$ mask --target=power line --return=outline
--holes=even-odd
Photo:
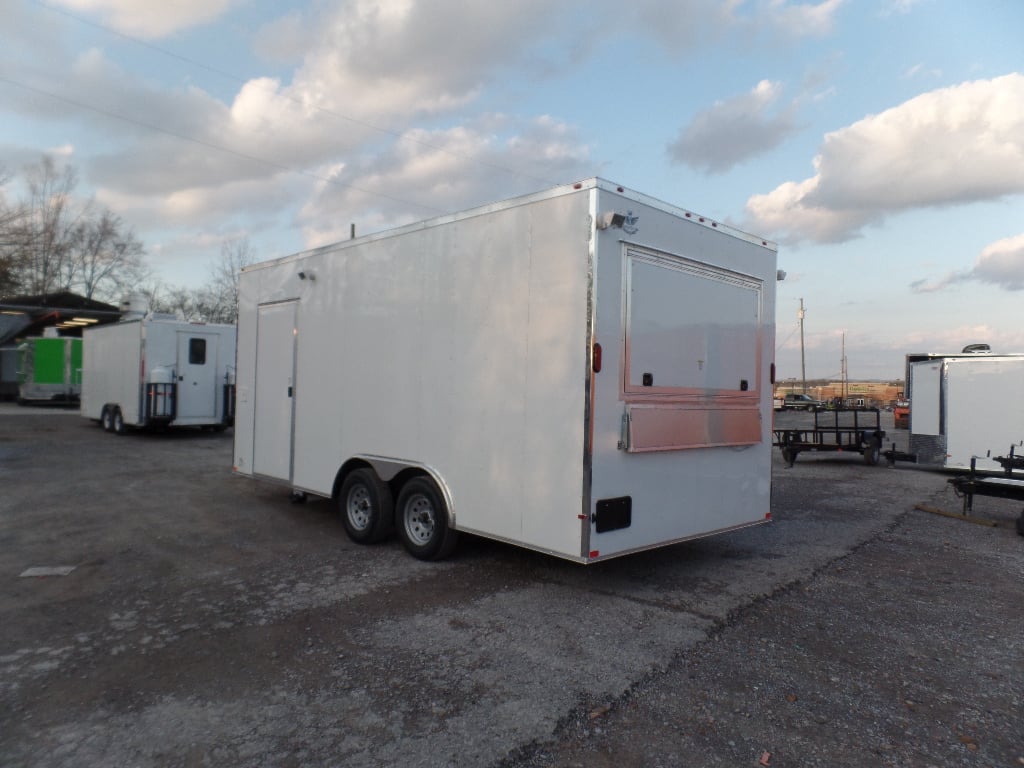
[[[776,354],[786,344],[799,329],[799,324],[795,324],[790,334],[786,338],[786,339],[776,345]]]
[[[349,189],[389,200],[393,202],[415,206],[436,213],[445,213],[442,209],[384,193],[363,188],[351,183],[345,183],[279,162],[235,150],[212,142],[174,131],[67,97],[0,75],[0,81],[46,97],[88,110],[112,119],[118,120],[231,155],[243,159],[277,169],[301,175],[341,188]]]
[[[470,157],[424,140],[317,105],[313,105],[314,110],[338,119],[384,134],[389,135],[398,140],[411,142],[425,148],[440,152],[456,158],[468,161],[484,168],[488,168],[535,181],[545,185],[554,186],[557,182],[494,163]],[[108,26],[74,14],[64,9],[53,6],[39,0],[31,0],[35,5],[73,20],[166,56],[207,71],[238,84],[244,84],[249,81],[243,77],[119,31]],[[306,109],[310,106],[297,97],[283,94],[286,99]]]

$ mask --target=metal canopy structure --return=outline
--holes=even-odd
[[[62,336],[81,336],[81,328],[85,326],[117,321],[122,313],[118,307],[69,292],[15,296],[0,298],[0,348],[17,338],[42,335],[44,328],[59,327]]]

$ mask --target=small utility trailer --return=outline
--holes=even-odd
[[[972,510],[974,495],[1024,501],[1024,478],[982,476],[976,473],[976,462],[972,460],[969,474],[962,474],[948,480],[949,483],[963,500],[963,511],[965,515]],[[1024,536],[1024,510],[1016,521],[1016,529],[1020,535]],[[1010,474],[1011,468],[1005,471]]]
[[[787,466],[792,467],[799,453],[806,451],[829,452],[848,452],[862,454],[866,463],[873,466],[877,464],[881,455],[881,445],[886,434],[880,425],[880,414],[878,409],[854,408],[815,412],[813,428],[790,427],[774,429],[775,440],[774,444],[780,448]]]

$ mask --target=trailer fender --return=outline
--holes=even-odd
[[[336,498],[347,475],[356,469],[367,467],[372,469],[380,479],[390,486],[393,498],[397,499],[402,486],[411,478],[423,475],[430,477],[442,495],[446,507],[448,524],[453,530],[457,529],[455,506],[451,489],[439,471],[434,467],[415,461],[370,455],[357,455],[344,462],[336,475],[331,498]]]

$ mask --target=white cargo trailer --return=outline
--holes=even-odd
[[[99,421],[107,431],[123,434],[128,428],[194,426],[223,429],[233,422],[234,378],[236,326],[193,323],[152,314],[83,330],[81,415]]]
[[[1024,381],[1024,355],[962,354],[951,355],[915,354],[907,357],[907,392],[910,398],[909,439],[910,452],[919,463],[945,469],[970,469],[973,457],[979,470],[1002,471],[1002,466],[992,458],[1007,455],[1012,446],[1021,446],[1024,439],[1024,399],[1020,398]]]
[[[488,537],[586,563],[770,520],[772,392],[777,248],[775,244],[596,178],[591,180],[258,264],[242,270],[239,289],[238,391],[233,469],[239,474],[278,481],[298,493],[334,498],[348,534],[357,542],[378,541],[395,527],[406,550],[425,560],[450,553],[457,530]]]

